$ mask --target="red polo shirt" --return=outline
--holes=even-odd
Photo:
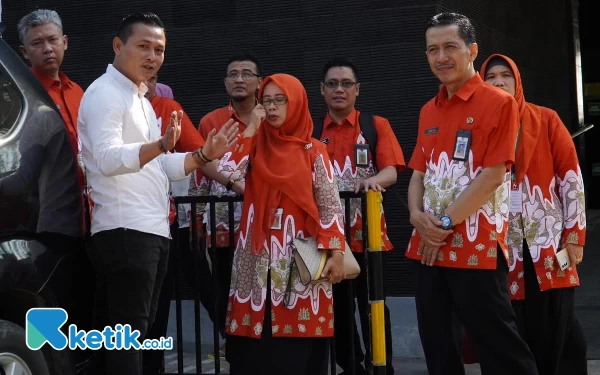
[[[59,72],[59,80],[55,80],[33,69],[32,70],[33,74],[35,75],[46,90],[58,108],[68,131],[77,141],[77,119],[80,103],[84,93],[83,89],[76,83],[72,81],[63,73]]]
[[[519,124],[519,110],[516,102],[511,95],[485,83],[477,73],[468,81],[449,99],[446,87],[442,86],[437,96],[424,105],[420,114],[417,143],[409,163],[411,169],[424,173],[424,211],[434,214],[441,214],[477,177],[483,169],[504,163],[508,171],[515,159],[515,148]],[[496,269],[498,255],[508,257],[506,242],[508,222],[510,174],[506,173],[504,182],[485,204],[464,221],[453,228],[454,233],[447,238],[447,244],[441,247],[435,262],[436,266],[457,268]],[[410,259],[421,260],[423,255],[417,250],[422,237],[414,230],[405,255]],[[471,132],[471,146],[467,149],[458,148],[458,140],[465,132]],[[505,254],[496,254],[498,244]]]
[[[405,168],[405,162],[402,149],[394,133],[388,120],[379,116],[374,116],[374,126],[377,133],[376,157],[377,165],[373,165],[373,155],[368,151],[368,167],[357,167],[355,159],[355,145],[360,144],[366,145],[367,141],[362,134],[359,122],[360,112],[354,109],[339,125],[328,114],[325,118],[321,140],[328,139],[327,149],[338,183],[338,190],[343,191],[353,191],[356,183],[373,176],[386,167],[393,166],[397,172],[402,172]],[[363,226],[360,199],[351,199],[351,247],[353,252],[363,252],[363,238],[362,234]],[[381,212],[382,251],[390,251],[393,246],[388,236],[387,227],[382,204]]]

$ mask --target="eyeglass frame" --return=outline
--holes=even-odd
[[[327,88],[332,90],[336,90],[338,87],[342,87],[342,89],[347,90],[351,89],[359,85],[360,85],[360,83],[355,81],[347,81],[341,80],[343,81],[332,80],[328,80],[324,82],[321,83]],[[327,84],[330,82],[334,82],[338,83],[333,87],[331,87]],[[351,84],[351,86],[347,88],[343,86],[344,83],[349,84],[347,83]]]
[[[280,95],[266,100],[270,100],[268,104],[264,104],[263,100],[266,98],[260,98],[259,102],[262,106],[266,108],[272,104],[274,104],[276,107],[281,106],[288,103],[289,102],[289,98],[286,96]],[[279,104],[275,103],[275,100],[279,98],[284,98],[285,100],[283,103]]]
[[[258,74],[254,73],[250,71],[244,71],[242,72],[238,72],[235,76],[231,77],[229,76],[233,74],[232,72],[228,73],[224,79],[225,80],[235,81],[237,78],[241,76],[243,81],[248,81],[255,77],[258,78],[262,77]],[[248,75],[251,77],[245,78],[244,79],[244,75]]]

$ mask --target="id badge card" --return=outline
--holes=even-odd
[[[366,144],[356,144],[355,147],[355,164],[357,167],[366,168],[369,166],[369,157],[368,159],[369,146]]]
[[[273,219],[273,223],[271,227],[272,230],[279,230],[282,228],[283,210],[282,208],[277,208]]]
[[[556,257],[560,268],[563,271],[570,267],[571,266],[568,252],[565,247],[562,250],[556,253]]]
[[[467,161],[469,154],[471,144],[472,136],[472,132],[469,130],[458,130],[457,132],[453,156],[453,160],[462,161]]]
[[[510,212],[513,213],[521,213],[522,211],[522,195],[521,184],[519,184],[518,187],[512,188],[511,189],[509,193],[510,197]]]

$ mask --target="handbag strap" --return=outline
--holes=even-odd
[[[288,244],[293,251],[291,255],[290,265],[289,272],[288,280],[285,293],[283,302],[285,307],[289,307],[289,302],[291,294],[292,276],[293,269],[295,264],[295,258],[294,254],[297,250],[297,249],[295,245],[294,246],[293,241]]]

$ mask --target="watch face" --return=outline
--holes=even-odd
[[[441,218],[443,228],[444,227],[449,227],[451,223],[450,218],[445,216]]]

